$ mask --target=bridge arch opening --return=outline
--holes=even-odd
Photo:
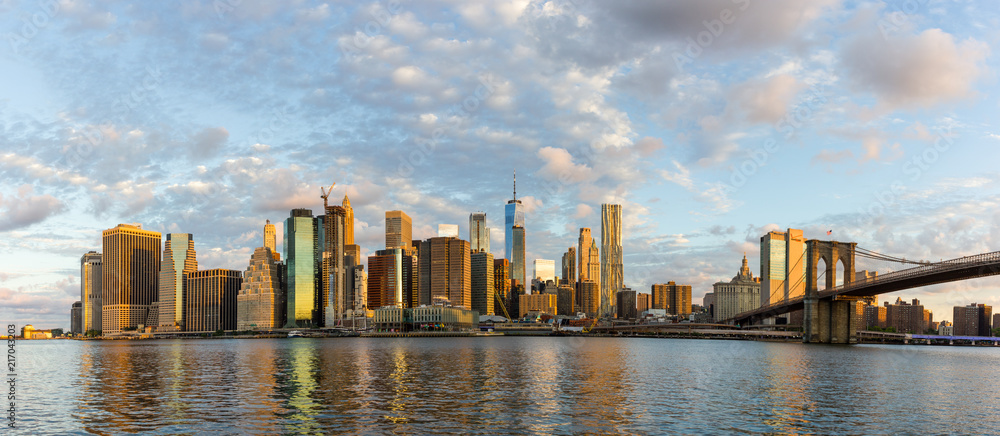
[[[816,265],[816,289],[821,291],[827,288],[826,283],[827,262],[824,257],[820,257]]]
[[[836,279],[834,285],[838,287],[843,285],[846,277],[847,271],[844,262],[843,258],[837,259],[836,270]]]

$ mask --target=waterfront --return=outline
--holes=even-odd
[[[371,339],[367,338],[115,341],[18,341],[19,379],[18,423],[23,434],[152,432],[159,433],[243,433],[564,434],[575,433],[676,434],[789,432],[802,433],[993,433],[1000,413],[1000,391],[993,377],[1000,368],[1000,348],[859,345],[831,346],[765,342],[621,338],[488,337]]]

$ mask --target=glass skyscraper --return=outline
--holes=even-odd
[[[623,287],[623,263],[621,223],[621,205],[615,204],[602,204],[601,249],[600,253],[601,297],[601,311],[603,316],[609,316],[616,312],[615,307],[617,300],[614,294]]]
[[[90,251],[82,256],[81,261],[81,290],[82,332],[85,333],[92,330],[99,331],[102,329],[101,307],[102,303],[101,291],[102,287],[102,254],[94,251]]]
[[[284,247],[287,266],[287,314],[286,327],[291,328],[316,326],[324,314],[318,310],[320,306],[320,271],[318,223],[309,209],[293,209],[285,221],[284,230]]]
[[[469,224],[471,251],[476,252],[481,251],[490,252],[490,230],[487,226],[486,219],[486,215],[483,211],[470,214]]]
[[[185,319],[184,314],[185,295],[184,280],[184,274],[197,271],[197,262],[194,247],[193,236],[189,233],[172,233],[166,235],[166,241],[159,276],[159,304],[158,331],[182,331]]]
[[[521,201],[516,199],[516,173],[515,175],[513,199],[508,201],[505,207],[505,258],[509,260],[511,264],[511,280],[517,280],[522,286],[525,282],[525,261],[524,257],[525,249],[524,231],[525,221],[525,217]],[[520,228],[520,234],[519,239],[515,234],[514,230],[515,226]]]

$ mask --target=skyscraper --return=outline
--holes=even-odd
[[[495,312],[494,306],[496,299],[494,296],[495,289],[494,266],[494,258],[492,254],[486,251],[481,250],[471,253],[470,257],[471,279],[471,309],[476,311],[481,315],[493,315]]]
[[[157,331],[184,331],[184,324],[185,274],[197,271],[196,253],[194,247],[193,236],[189,233],[171,233],[166,235],[166,240],[159,275],[159,311]]]
[[[266,219],[266,223],[264,229],[264,239],[263,243],[265,248],[269,248],[273,256],[275,261],[280,261],[280,253],[276,249],[276,233],[275,226],[269,222],[271,221]]]
[[[555,261],[546,259],[535,259],[533,262],[533,279],[538,279],[543,283],[551,280],[555,281]]]
[[[807,263],[805,257],[805,241],[802,230],[788,228],[787,232],[772,231],[762,237],[760,245],[761,255],[760,259],[761,265],[761,286],[760,293],[762,306],[778,303],[782,301],[804,295],[805,289],[805,280]]]
[[[385,214],[385,231],[386,249],[399,248],[407,248],[412,247],[412,222],[410,217],[405,213],[401,211],[387,211]]]
[[[344,261],[344,239],[346,210],[340,206],[325,206],[325,215],[319,217],[318,221],[322,230],[320,241],[322,249],[322,262],[321,267],[322,281],[322,311],[324,319],[323,325],[330,327],[342,322],[346,308],[345,295],[345,277],[346,271]]]
[[[372,310],[387,306],[412,307],[413,289],[415,287],[412,249],[392,248],[394,249],[378,250],[375,255],[368,258],[367,293],[367,309]]]
[[[354,213],[347,195],[346,194],[342,202],[342,207],[345,213],[344,218],[344,242],[345,246],[355,244],[354,231]]]
[[[100,331],[102,327],[102,255],[94,251],[90,251],[81,257],[81,312],[82,332],[86,333],[90,331]]]
[[[576,247],[568,247],[567,252],[563,254],[561,261],[561,274],[562,282],[569,284],[574,284],[574,289],[577,277],[576,268]]]
[[[580,308],[587,316],[593,318],[599,316],[600,304],[600,284],[596,281],[587,279],[580,282],[579,285],[579,292],[581,297],[580,302]]]
[[[499,299],[496,303],[502,305],[510,312],[509,308],[511,304],[511,291],[510,268],[509,260],[504,258],[494,259],[494,283],[496,299]],[[498,313],[503,312],[503,309],[495,311]]]
[[[319,230],[318,223],[309,209],[293,209],[284,224],[284,247],[287,270],[287,283],[286,328],[318,326],[323,314],[317,310],[320,301],[321,291],[320,271],[321,267],[321,255],[319,247]]]
[[[672,281],[665,284],[653,284],[651,287],[653,309],[665,309],[669,314],[676,315],[685,316],[692,313],[692,287],[689,285],[679,285]]]
[[[237,325],[237,298],[242,285],[242,271],[223,269],[211,269],[192,272],[187,274],[187,297],[185,305],[185,319],[184,323],[186,331],[203,332],[213,332],[219,330],[235,330]]]
[[[512,259],[510,260],[511,268],[511,276],[512,280],[517,280],[518,284],[524,285],[526,289],[530,289],[530,282],[526,282],[525,278],[526,274],[525,269],[525,231],[524,227],[515,225],[511,228],[512,242]]]
[[[435,237],[420,242],[418,258],[419,266],[419,304],[435,305],[447,302],[454,306],[461,306],[467,309],[472,307],[471,282],[471,271],[469,247],[468,241],[449,237]]]
[[[81,334],[85,331],[82,330],[82,301],[77,301],[72,304],[71,309],[71,333],[76,334]]]
[[[513,199],[508,201],[505,207],[505,258],[509,260],[511,264],[511,280],[518,280],[521,285],[525,283],[524,235],[525,217],[521,201],[516,199],[516,171],[514,181]],[[520,227],[521,238],[515,236],[515,227]],[[520,243],[520,249],[514,246]]]
[[[158,279],[160,267],[161,236],[159,232],[143,230],[140,225],[120,224],[114,228],[102,231],[102,330],[104,335],[120,334],[125,328],[132,329],[145,322],[151,305],[158,299]]]
[[[485,212],[476,212],[471,214],[469,219],[470,243],[470,251],[475,252],[481,251],[490,252],[490,230],[487,225]]]
[[[254,251],[243,277],[243,281],[237,299],[237,330],[249,330],[279,328],[283,326],[286,313],[282,282],[281,264],[276,261],[269,247],[259,247]]]
[[[621,221],[621,205],[615,204],[602,204],[602,216],[600,260],[601,288],[602,292],[601,302],[603,315],[609,316],[615,312],[614,307],[616,303],[615,293],[623,287],[623,263]]]

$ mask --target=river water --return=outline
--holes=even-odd
[[[17,395],[18,434],[78,433],[243,434],[349,433],[354,434],[577,434],[885,433],[939,434],[1000,432],[1000,348],[878,345],[833,346],[762,342],[638,338],[533,337],[490,337],[482,338],[344,338],[160,340],[148,341],[17,341],[18,364]]]

